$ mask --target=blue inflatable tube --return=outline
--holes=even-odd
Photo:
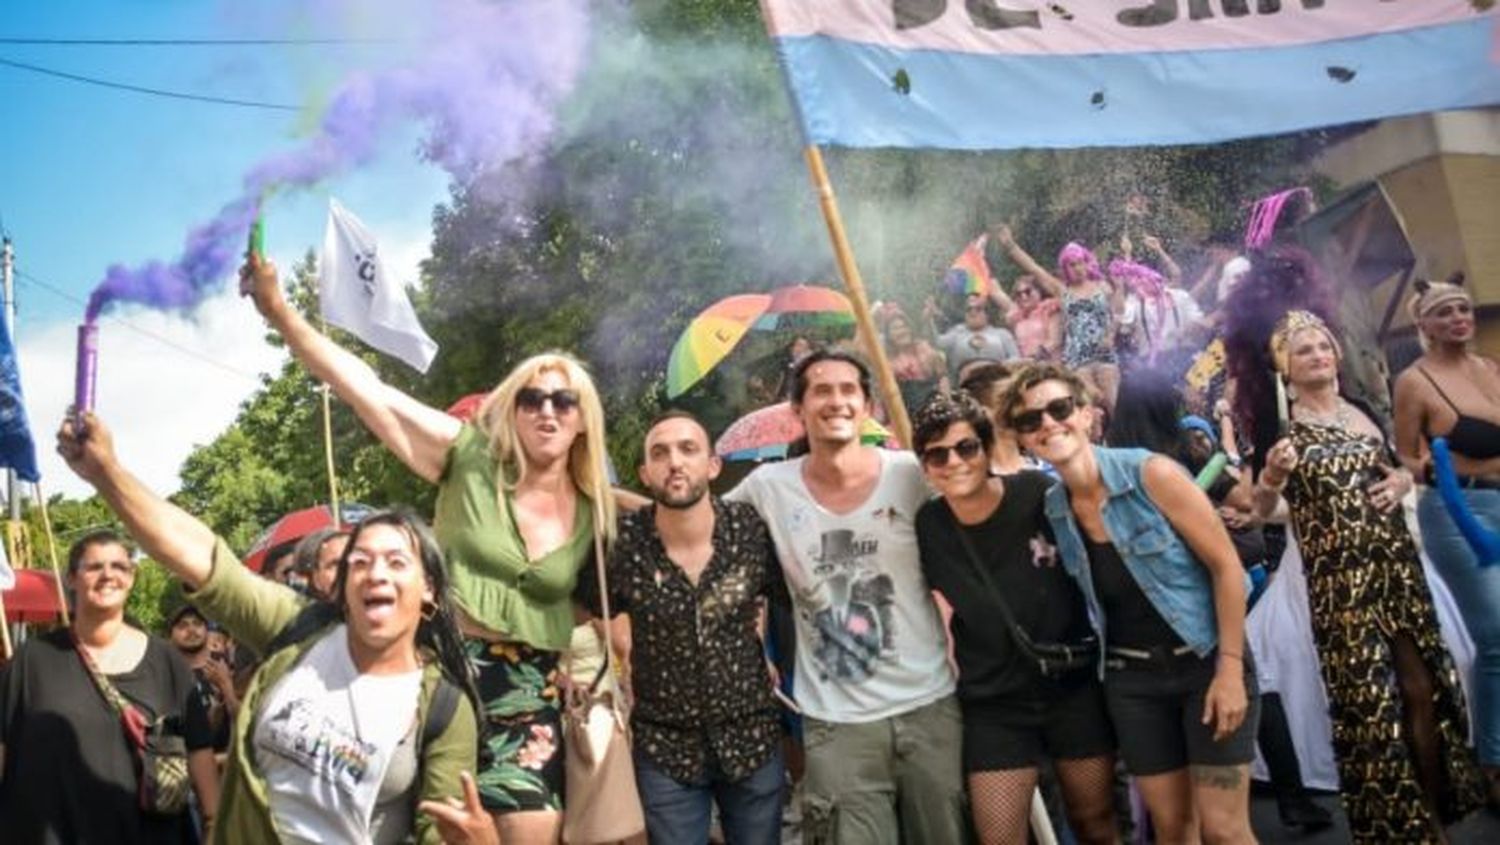
[[[1490,566],[1500,562],[1500,534],[1487,529],[1480,523],[1468,506],[1454,468],[1451,455],[1445,438],[1434,438],[1431,443],[1437,487],[1440,496],[1454,522],[1474,552],[1480,566]]]

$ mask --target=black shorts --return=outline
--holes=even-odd
[[[1202,724],[1205,695],[1215,673],[1217,651],[1202,659],[1191,653],[1153,663],[1111,660],[1104,685],[1109,712],[1120,738],[1120,754],[1129,773],[1140,777],[1171,772],[1190,765],[1221,766],[1248,764],[1254,760],[1260,707],[1253,661],[1247,649],[1243,663],[1248,709],[1242,725],[1231,735],[1215,742],[1213,726]]]
[[[1033,768],[1048,760],[1084,759],[1113,753],[1116,743],[1101,684],[1090,678],[1083,678],[1066,687],[1058,687],[1054,695],[1044,701],[1023,703],[997,699],[963,703],[963,764],[965,773]]]

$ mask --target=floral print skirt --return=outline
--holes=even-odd
[[[488,732],[485,742],[492,758],[476,778],[481,800],[486,809],[499,813],[539,810],[562,811],[565,773],[562,749],[561,701],[556,683],[560,653],[536,649],[524,644],[491,642],[475,638],[465,639],[466,651],[474,667]]]

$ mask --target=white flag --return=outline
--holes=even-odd
[[[354,334],[373,347],[400,359],[425,374],[439,347],[427,334],[419,322],[402,284],[392,274],[378,253],[376,241],[364,224],[336,200],[331,199],[320,264],[320,302],[323,316],[329,323]]]

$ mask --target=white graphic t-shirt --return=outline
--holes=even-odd
[[[954,692],[955,680],[946,657],[946,632],[921,571],[913,520],[917,510],[931,495],[913,454],[881,450],[882,476],[867,501],[842,516],[828,511],[814,500],[801,476],[804,458],[763,466],[751,474],[726,498],[752,503],[769,525],[794,603],[797,632],[795,699],[807,715],[826,721],[847,723],[868,722],[910,711]]]
[[[278,831],[286,842],[369,842],[370,820],[392,753],[415,719],[421,680],[421,670],[395,675],[359,676],[349,653],[346,626],[340,625],[319,640],[268,693],[254,726],[253,745],[256,764],[266,777],[270,808]]]

